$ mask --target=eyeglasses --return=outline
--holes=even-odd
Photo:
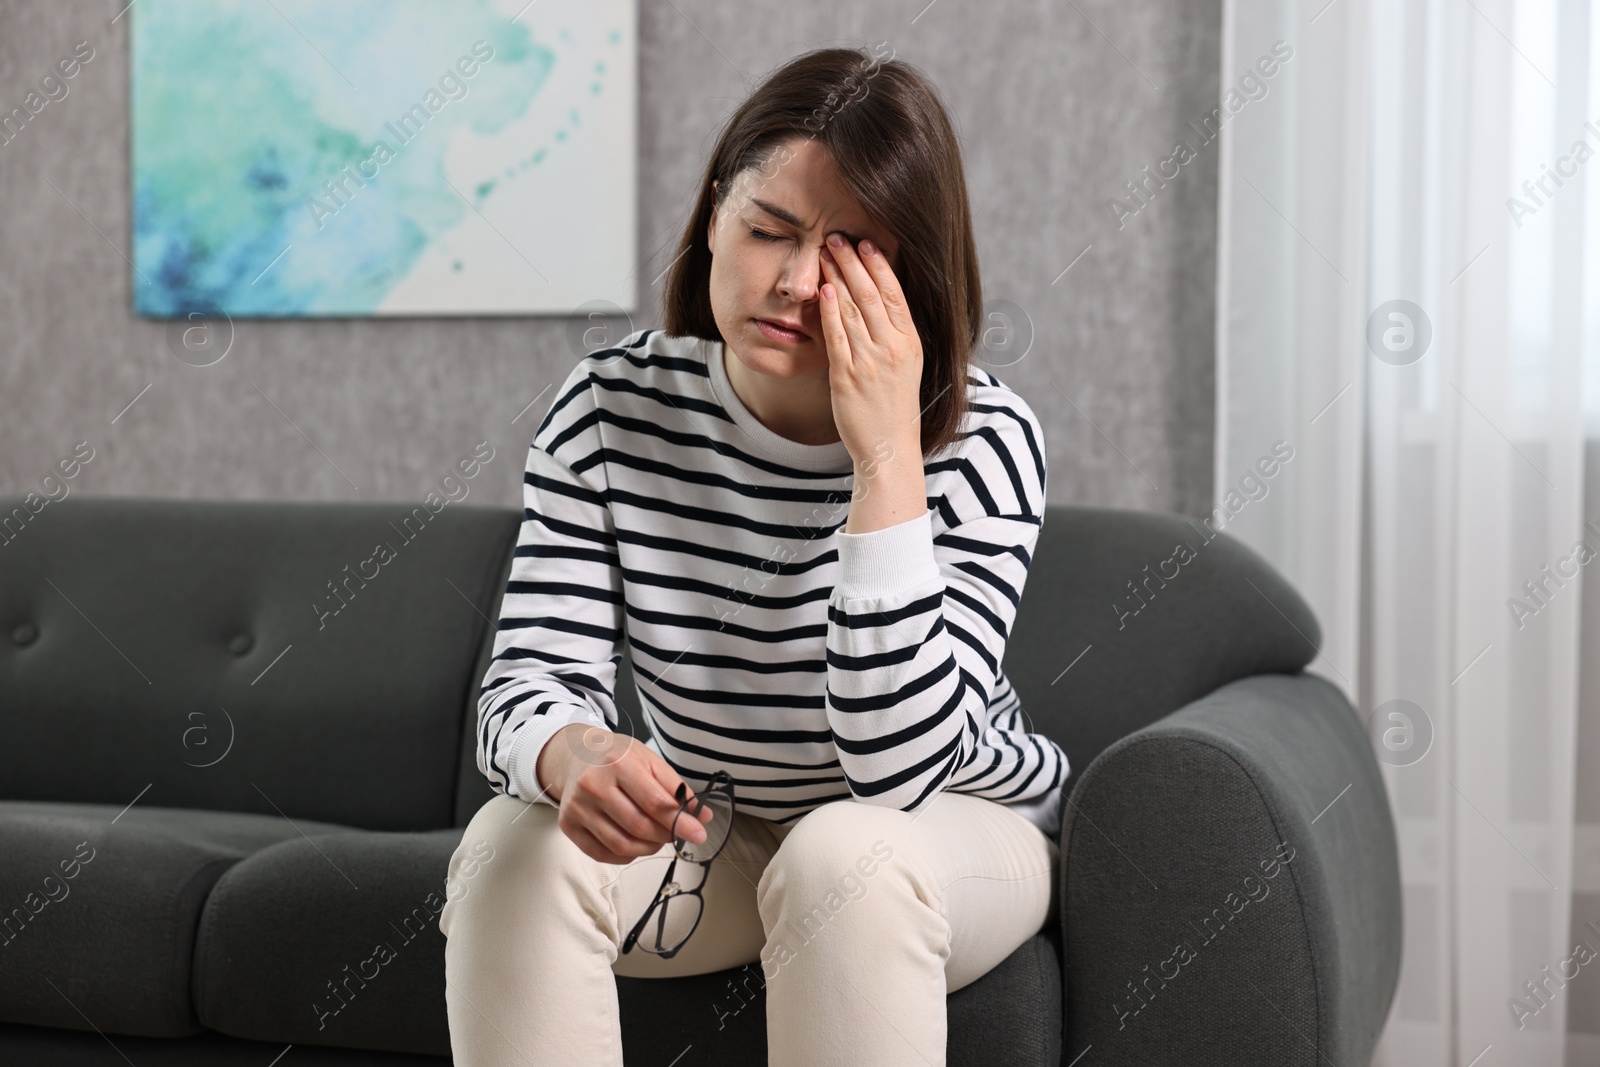
[[[661,886],[652,902],[627,936],[620,951],[625,954],[635,946],[666,958],[674,956],[696,929],[704,910],[702,893],[712,860],[719,854],[729,837],[734,809],[734,787],[728,771],[718,771],[709,780],[706,788],[691,799],[687,798],[687,783],[680,783],[675,794],[680,805],[673,821],[675,856],[667,869]],[[704,842],[694,843],[678,835],[679,817],[686,816],[699,824],[701,811],[706,808],[713,812],[710,824],[701,824],[707,836]],[[699,881],[691,888],[673,880],[679,859],[700,868]],[[642,936],[653,914],[656,918],[653,937]]]

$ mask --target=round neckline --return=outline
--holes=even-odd
[[[844,473],[854,469],[854,460],[843,440],[821,445],[809,445],[786,438],[772,431],[750,412],[734,391],[725,366],[726,346],[724,341],[711,341],[701,338],[702,356],[708,366],[709,378],[715,398],[754,445],[794,466],[808,470]]]

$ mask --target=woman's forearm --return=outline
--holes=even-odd
[[[926,480],[919,440],[899,441],[882,456],[871,457],[865,462],[858,460],[855,465],[854,492],[844,532],[852,534],[867,533],[893,526],[921,516],[927,511]]]

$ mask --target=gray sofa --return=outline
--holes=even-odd
[[[522,514],[509,508],[156,500],[112,497],[68,498],[34,510],[11,496],[0,509],[0,1064],[388,1065],[448,1063],[440,909],[447,862],[474,810],[493,794],[474,766],[474,707]],[[950,1065],[1366,1065],[1395,990],[1402,933],[1397,851],[1385,789],[1359,717],[1334,686],[1303,671],[1321,635],[1308,607],[1263,560],[1236,540],[1170,514],[1050,507],[1005,662],[1035,728],[1059,740],[1075,766],[1064,814],[1060,917],[994,971],[949,997]],[[759,963],[741,969],[671,980],[618,979],[629,1065],[763,1064],[765,1023]],[[640,723],[631,673],[623,674],[622,705]],[[386,564],[367,563],[381,541],[395,551]]]

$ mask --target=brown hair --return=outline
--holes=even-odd
[[[667,334],[723,341],[713,317],[709,292],[711,257],[706,236],[713,208],[727,198],[736,175],[749,167],[764,167],[784,141],[796,136],[816,138],[827,148],[841,180],[868,215],[888,230],[898,242],[896,273],[923,346],[921,444],[925,459],[955,441],[967,411],[967,369],[979,338],[983,301],[960,147],[946,110],[930,82],[915,67],[856,48],[822,48],[798,56],[768,76],[727,120],[705,169],[695,209],[681,240],[663,292],[664,328]]]

